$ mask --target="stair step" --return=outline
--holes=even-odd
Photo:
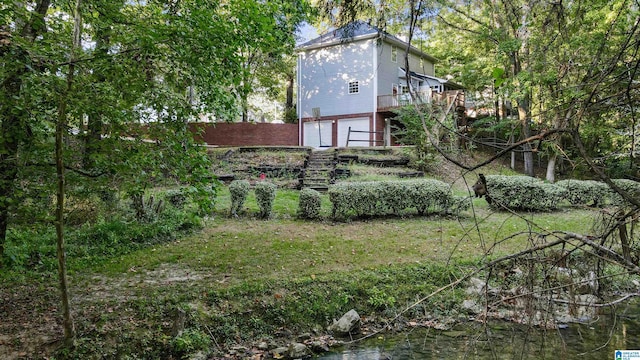
[[[333,164],[333,160],[310,160],[308,163],[308,165],[315,164],[326,164],[331,165]]]
[[[309,188],[323,192],[327,191],[331,181],[332,181],[331,177],[335,168],[336,163],[334,152],[311,152],[306,162],[306,166],[304,170],[304,176],[299,179],[299,186],[302,188]]]
[[[333,171],[333,169],[331,168],[308,168],[305,170],[305,174],[316,173],[329,173]]]
[[[325,183],[325,184],[329,182],[329,179],[325,178],[311,178],[309,179],[305,179],[304,178],[303,183]]]

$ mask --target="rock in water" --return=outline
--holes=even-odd
[[[351,333],[359,327],[360,323],[360,317],[358,313],[353,309],[342,316],[339,320],[329,327],[329,330],[339,335],[347,335]]]

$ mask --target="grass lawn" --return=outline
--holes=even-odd
[[[551,230],[563,230],[581,233],[588,232],[596,212],[588,209],[567,209],[551,213],[536,213],[514,214],[490,211],[483,199],[476,199],[474,203],[475,217],[471,210],[464,213],[460,218],[439,216],[396,218],[380,218],[345,222],[296,220],[295,213],[297,206],[297,192],[293,190],[279,190],[276,197],[273,218],[269,220],[256,219],[258,208],[252,194],[247,198],[245,214],[237,219],[228,217],[229,198],[228,191],[224,188],[220,195],[215,217],[207,221],[204,229],[181,240],[150,249],[146,249],[121,257],[99,267],[98,272],[118,274],[135,267],[151,270],[162,264],[177,264],[235,281],[300,277],[336,272],[378,268],[382,266],[426,262],[440,263],[474,261],[488,255],[495,257],[522,250],[531,243],[528,232],[544,234]],[[323,195],[323,214],[327,219],[331,208],[327,195]]]

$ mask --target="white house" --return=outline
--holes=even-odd
[[[393,145],[389,119],[393,117],[392,109],[413,101],[430,102],[436,94],[442,94],[447,91],[461,89],[459,85],[434,76],[435,58],[411,46],[409,53],[409,64],[411,87],[417,96],[410,97],[404,59],[407,43],[365,22],[355,22],[346,26],[329,32],[300,45],[297,64],[299,137],[300,145],[316,147],[372,146]]]

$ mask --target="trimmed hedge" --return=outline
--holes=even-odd
[[[640,183],[632,180],[626,179],[612,179],[612,182],[626,192],[630,196],[636,199],[640,199]],[[611,190],[611,201],[614,205],[621,206],[629,205],[620,195]]]
[[[556,185],[566,190],[565,197],[572,205],[597,206],[602,206],[606,204],[612,195],[611,190],[606,183],[590,180],[578,180],[571,179],[567,180],[558,181]]]
[[[592,180],[564,180],[558,182],[557,185],[563,187],[566,191],[566,197],[572,205],[604,206],[610,204],[616,206],[623,206],[625,203],[620,195],[614,192],[606,183]],[[640,183],[629,179],[611,179],[616,185],[633,197],[640,198]]]
[[[271,217],[273,206],[273,202],[275,198],[276,189],[276,185],[272,183],[265,181],[261,181],[256,184],[254,189],[255,193],[256,201],[260,209],[259,217],[263,219],[267,219]]]
[[[305,188],[300,191],[299,197],[299,201],[297,214],[299,218],[308,219],[315,219],[320,216],[321,204],[321,196],[319,192],[313,189]]]
[[[330,187],[328,193],[333,206],[333,218],[348,218],[352,216],[361,217],[368,216],[399,215],[415,210],[421,215],[428,213],[449,212],[454,200],[449,185],[441,181],[430,179],[422,179],[407,181],[391,181],[357,182],[337,184]]]
[[[536,178],[525,176],[514,176],[486,175],[487,185],[487,192],[491,199],[491,205],[498,209],[504,207],[513,210],[538,211],[548,211],[557,210],[566,193],[565,188],[552,184],[546,183]]]
[[[238,216],[239,212],[241,212],[243,206],[250,189],[250,183],[246,180],[235,180],[230,183],[229,187],[231,199],[231,205],[230,214],[233,216]]]

